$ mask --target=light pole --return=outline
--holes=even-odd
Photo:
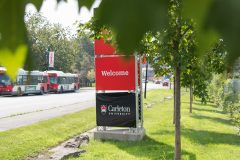
[[[147,76],[148,70],[148,62],[146,62],[146,68],[145,79],[145,83],[144,96],[145,100],[146,99],[147,85],[147,80],[148,74]]]

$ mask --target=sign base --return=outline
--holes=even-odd
[[[143,128],[127,128],[129,129],[124,128],[118,129],[120,128],[109,128],[101,130],[99,130],[96,128],[93,132],[94,139],[106,140],[110,140],[127,141],[138,141],[142,140],[145,134],[145,129]]]

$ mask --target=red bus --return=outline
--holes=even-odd
[[[13,87],[13,85],[10,79],[6,74],[6,68],[4,67],[0,67],[0,95],[11,95]]]
[[[16,81],[16,83],[13,88],[12,91],[12,95],[18,95],[18,96],[26,94],[39,94],[43,95],[43,94],[48,92],[49,90],[50,85],[49,78],[47,72],[35,71],[31,71],[31,72],[23,70],[24,69],[19,69]]]
[[[74,91],[78,90],[80,86],[79,79],[78,75],[76,74],[69,73],[65,73],[61,71],[57,71],[53,70],[51,71],[47,71],[48,75],[49,75],[50,83],[50,91],[52,92],[61,93],[69,91]]]

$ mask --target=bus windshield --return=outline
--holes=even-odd
[[[17,77],[17,84],[20,85],[37,85],[38,83],[42,83],[43,79],[43,76],[33,76],[21,75]]]
[[[57,77],[51,77],[53,76],[49,77],[50,79],[50,83],[53,84],[57,84]]]
[[[11,85],[11,82],[9,77],[5,75],[0,75],[0,85]]]

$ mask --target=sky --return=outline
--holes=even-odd
[[[40,10],[40,13],[45,17],[52,23],[59,23],[63,25],[63,27],[69,27],[70,29],[73,33],[76,32],[76,26],[73,25],[77,20],[81,22],[81,23],[85,23],[90,20],[93,15],[93,8],[94,8],[98,7],[101,1],[102,0],[95,0],[95,2],[92,7],[90,11],[85,7],[82,7],[80,10],[80,14],[78,10],[78,5],[77,0],[69,0],[66,2],[60,2],[57,6],[57,1],[55,0],[44,0],[43,4]],[[31,13],[37,12],[37,10],[33,4],[28,4],[26,7],[25,11],[28,13],[30,12]]]

